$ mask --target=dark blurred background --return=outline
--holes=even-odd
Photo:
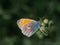
[[[60,0],[0,0],[0,45],[60,45]],[[17,24],[17,20],[23,18],[30,18],[35,20],[39,20],[39,18],[41,18],[44,17],[50,20],[53,20],[55,26],[54,31],[47,36],[42,39],[39,39],[35,34],[29,38],[25,36],[20,32],[22,31],[18,28]]]

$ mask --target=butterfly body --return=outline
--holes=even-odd
[[[19,27],[21,29],[22,33],[28,37],[32,36],[40,27],[40,23],[37,21],[30,19],[26,19],[24,18],[17,21],[18,28]]]

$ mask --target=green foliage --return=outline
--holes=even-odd
[[[60,45],[60,0],[0,0],[0,45]],[[29,38],[25,37],[21,32],[16,23],[18,19],[22,19],[20,18],[29,18],[39,21],[40,20],[40,23],[42,21],[43,27],[42,25],[42,30],[40,27],[39,31],[35,32],[37,33],[35,34]],[[39,19],[40,17],[42,20]],[[45,20],[46,19],[48,20]],[[46,21],[43,21],[44,20]]]
[[[54,27],[53,23],[54,25],[53,21],[46,19],[44,19],[39,22],[41,22],[41,26],[37,33],[35,34],[37,34],[39,38],[43,38],[44,36],[48,36],[49,32],[53,31],[52,27]]]

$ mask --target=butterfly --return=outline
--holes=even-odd
[[[36,21],[32,19],[30,19],[23,18],[18,20],[17,19],[17,24],[18,26],[21,30],[23,34],[24,35],[28,37],[32,36],[40,27],[40,22]]]

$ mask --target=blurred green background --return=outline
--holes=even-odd
[[[0,0],[0,45],[60,45],[60,0]],[[50,20],[53,20],[54,24],[54,28],[55,27],[53,30],[55,31],[53,31],[47,36],[42,39],[39,39],[38,36],[35,35],[35,34],[29,38],[25,36],[20,32],[22,31],[18,28],[17,24],[17,20],[23,18],[30,18],[36,20],[40,20],[38,19],[43,17],[46,18]]]

